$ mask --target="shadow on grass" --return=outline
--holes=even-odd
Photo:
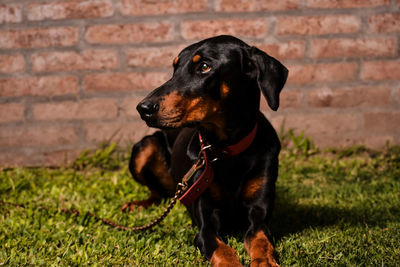
[[[393,214],[400,214],[400,207],[390,206],[367,206],[360,203],[358,206],[346,208],[342,207],[331,207],[322,205],[310,204],[301,204],[295,203],[295,196],[291,197],[287,195],[277,195],[276,202],[272,217],[269,222],[269,226],[276,241],[277,241],[288,235],[297,233],[310,228],[322,228],[328,226],[339,225],[339,227],[344,225],[361,226],[359,225],[379,226],[383,227],[389,222],[394,222],[400,219]]]

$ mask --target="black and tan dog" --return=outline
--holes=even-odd
[[[185,203],[193,221],[199,230],[194,243],[214,266],[241,266],[235,251],[222,241],[222,236],[229,231],[246,231],[244,244],[251,257],[251,266],[277,266],[269,230],[266,223],[272,212],[278,168],[278,155],[280,151],[280,143],[275,130],[259,110],[260,92],[264,95],[270,108],[275,111],[279,106],[279,96],[287,78],[288,70],[276,59],[232,36],[218,36],[194,44],[184,49],[173,62],[174,72],[171,79],[148,95],[137,107],[142,119],[150,126],[163,129],[145,137],[133,147],[130,165],[130,171],[135,179],[149,188],[152,193],[147,200],[127,202],[122,209],[128,210],[138,206],[148,206],[174,194],[178,184],[187,171],[199,160],[199,151],[207,145],[208,163],[213,172],[212,181],[203,189],[201,195]],[[200,170],[188,184],[193,184],[201,175]],[[204,140],[202,145],[199,136]]]

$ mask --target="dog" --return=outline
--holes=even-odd
[[[192,188],[202,176],[207,176],[205,184],[187,199],[181,198],[198,230],[194,243],[213,266],[242,266],[234,250],[224,243],[223,238],[227,233],[245,233],[244,241],[245,247],[251,258],[251,266],[278,266],[267,223],[273,208],[276,181],[278,173],[278,156],[281,148],[279,139],[273,127],[260,111],[260,91],[265,97],[270,108],[275,111],[279,108],[279,96],[288,76],[288,70],[279,61],[260,50],[232,36],[223,35],[210,38],[191,45],[181,51],[173,61],[174,70],[171,79],[153,91],[137,105],[138,112],[148,126],[160,129],[153,134],[145,137],[133,147],[129,167],[133,177],[140,183],[148,187],[151,193],[148,199],[140,201],[132,201],[125,204],[122,210],[132,210],[138,206],[148,207],[174,195],[184,176],[188,179],[187,184]],[[190,180],[188,176],[188,170],[192,170]]]

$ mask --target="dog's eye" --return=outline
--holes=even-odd
[[[201,66],[201,71],[202,73],[206,73],[210,71],[211,69],[211,68],[208,64],[204,63],[202,63]]]

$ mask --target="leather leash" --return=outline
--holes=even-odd
[[[256,124],[250,133],[237,143],[226,147],[222,149],[215,148],[204,140],[200,133],[198,134],[201,147],[201,149],[198,155],[198,159],[184,176],[181,183],[178,184],[176,193],[165,210],[158,218],[147,224],[142,226],[130,227],[122,225],[108,219],[100,217],[88,211],[87,216],[91,217],[113,227],[121,230],[136,231],[150,229],[159,223],[167,216],[178,200],[186,206],[190,206],[211,184],[214,179],[214,171],[212,166],[212,162],[242,153],[245,150],[251,145],[255,138],[257,131],[258,125]],[[203,168],[205,168],[199,178],[194,183],[188,190],[188,183],[198,171]],[[61,208],[61,212],[79,216],[79,211],[72,209]],[[15,207],[24,208],[25,206],[21,204],[0,201],[0,205],[10,205]],[[212,159],[207,155],[207,151],[210,151],[218,155]],[[45,207],[39,207],[42,209]]]

